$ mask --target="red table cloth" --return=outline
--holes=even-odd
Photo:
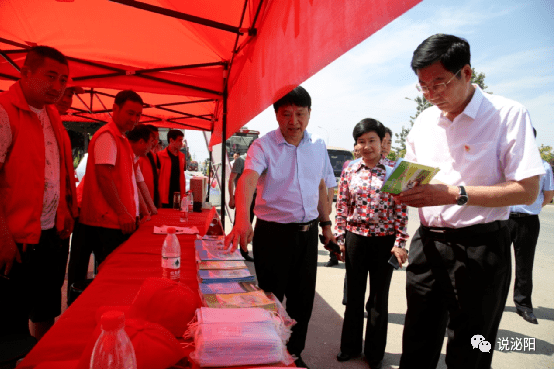
[[[171,209],[160,209],[158,215],[152,216],[151,220],[141,225],[128,241],[118,247],[105,261],[100,267],[98,275],[82,294],[62,315],[56,323],[21,363],[18,368],[33,368],[40,363],[48,361],[56,361],[79,360],[97,324],[96,315],[98,308],[105,306],[127,306],[131,305],[144,280],[149,277],[162,277],[161,258],[161,248],[166,235],[153,234],[153,227],[165,225],[186,226],[196,226],[202,236],[206,231],[215,209],[205,210],[201,213],[189,213],[189,221],[185,224],[179,222],[179,213]],[[194,246],[195,235],[178,235],[181,247],[181,282],[197,291],[198,285]],[[187,354],[194,348],[189,348]]]

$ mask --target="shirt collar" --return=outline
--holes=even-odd
[[[289,144],[284,138],[280,129],[281,128],[277,128],[275,131],[275,140],[278,145],[285,144],[293,146],[291,145],[293,144]],[[310,142],[312,141],[311,134],[306,131],[305,130],[301,141],[299,145],[299,146],[304,143],[308,141]]]
[[[473,119],[475,119],[477,115],[480,106],[483,99],[483,93],[481,89],[478,85],[474,84],[475,91],[469,103],[464,110],[463,113],[464,114],[469,117]]]
[[[108,123],[112,125],[116,132],[118,132],[120,137],[127,139],[127,138],[123,132],[122,134],[119,130],[119,129],[113,120],[113,119]]]
[[[383,158],[381,158],[374,168],[369,168],[364,162],[362,158],[354,159],[359,161],[357,162],[353,163],[355,167],[354,166],[354,171],[358,171],[363,168],[367,168],[369,170],[375,169],[379,169],[386,170],[385,167],[385,163]]]
[[[460,115],[464,115],[474,120],[476,117],[480,106],[483,99],[483,93],[479,86],[475,84],[472,85],[475,89],[474,93],[470,101]],[[434,106],[432,107],[435,108],[439,111],[439,117],[438,121],[440,126],[448,126],[453,123],[446,117],[445,113],[441,111],[438,107]]]

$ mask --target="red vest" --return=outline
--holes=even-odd
[[[0,173],[0,204],[3,208],[10,232],[17,243],[39,244],[41,232],[40,218],[42,213],[44,192],[45,149],[43,128],[38,117],[29,107],[22,90],[19,81],[10,87],[9,91],[0,94],[0,103],[8,113],[12,134],[12,142]],[[60,162],[60,197],[56,217],[56,227],[58,231],[63,230],[65,218],[76,215],[76,203],[73,199],[75,185],[72,160],[69,139],[56,108],[52,105],[45,106],[58,143]],[[71,200],[71,210],[68,206],[67,200]]]
[[[168,148],[157,153],[160,164],[159,179],[158,184],[159,182],[158,191],[159,189],[160,201],[163,203],[167,203],[169,194],[169,186],[171,174],[171,159],[167,152]],[[181,196],[185,195],[185,182],[184,173],[186,161],[185,156],[180,150],[178,154],[179,162],[180,182]]]
[[[155,178],[152,166],[150,161],[148,157],[144,156],[139,158],[138,162],[142,175],[143,175],[145,184],[150,194],[151,199],[154,201],[155,197],[155,189],[154,182]],[[159,204],[154,204],[157,206]]]
[[[133,175],[133,159],[134,155],[130,144],[127,139],[122,135],[113,121],[111,121],[98,130],[94,135],[89,145],[86,173],[86,179],[83,190],[80,218],[80,222],[92,226],[96,226],[115,229],[120,229],[117,215],[114,209],[103,196],[97,178],[95,168],[95,143],[100,134],[108,132],[114,137],[117,148],[117,156],[116,163],[112,172],[115,184],[120,198],[128,213],[132,216],[136,216],[136,208],[133,183],[135,179]]]

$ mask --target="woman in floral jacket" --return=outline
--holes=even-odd
[[[347,284],[346,293],[347,301],[341,338],[341,350],[336,359],[343,362],[362,353],[362,347],[364,312],[364,299],[369,273],[370,291],[366,306],[368,314],[364,353],[370,368],[380,368],[386,345],[388,318],[388,294],[393,271],[393,267],[387,262],[393,254],[401,267],[407,257],[405,248],[408,237],[407,230],[408,215],[406,205],[396,203],[391,194],[381,192],[387,170],[381,154],[382,142],[386,132],[383,124],[374,119],[365,118],[355,126],[353,133],[356,144],[360,147],[361,158],[353,161],[343,170],[339,185],[335,234],[345,259]]]

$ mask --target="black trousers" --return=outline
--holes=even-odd
[[[81,225],[77,218],[71,239],[71,244],[69,256],[68,270],[67,272],[68,276],[67,295],[70,296],[70,290],[73,283],[87,279],[89,260],[92,253],[92,246],[90,242],[86,242],[86,237],[80,229]]]
[[[311,227],[306,231],[300,231],[298,226],[293,224],[282,224],[264,221],[258,218],[254,232],[253,245],[254,263],[259,286],[266,292],[272,292],[281,302],[286,296],[286,308],[288,315],[298,323],[292,328],[292,334],[287,345],[289,353],[299,356],[304,349],[309,322],[312,312],[315,293],[317,265],[318,236],[317,221],[311,222]]]
[[[407,309],[403,337],[403,347],[400,365],[401,369],[418,368],[416,369],[435,368],[439,359],[445,331],[448,337],[446,364],[449,369],[462,368],[466,369],[475,368],[490,369],[498,329],[507,297],[511,275],[510,240],[508,228],[505,221],[499,221],[482,226],[467,227],[453,234],[443,234],[431,232],[425,227],[421,226],[413,237],[410,249],[406,291],[407,301]],[[471,339],[474,335],[482,335],[491,345],[491,352],[483,352],[478,348],[472,348]],[[485,227],[493,230],[482,232]]]
[[[87,225],[80,223],[76,223],[72,238],[68,269],[68,288],[75,282],[86,279],[89,261],[91,253],[95,253],[96,265],[100,265],[110,253],[129,238],[131,234],[123,234],[121,230]]]
[[[518,310],[532,312],[533,308],[531,298],[533,286],[533,282],[532,278],[533,270],[534,257],[540,229],[539,215],[534,215],[519,217],[511,215],[508,224],[515,255],[515,265],[514,302]]]
[[[345,239],[346,250],[345,257],[346,272],[348,283],[346,289],[347,301],[341,337],[341,352],[352,355],[358,355],[362,350],[363,326],[364,322],[364,301],[368,277],[370,287],[369,296],[365,306],[368,313],[368,318],[366,328],[364,353],[369,363],[378,363],[383,359],[387,338],[389,289],[393,271],[392,266],[388,263],[395,240],[395,236],[373,237],[367,237],[347,232]]]
[[[29,328],[29,319],[36,323],[45,322],[61,314],[61,289],[64,283],[68,252],[66,244],[59,237],[55,228],[41,231],[39,243],[35,245],[27,245],[25,253],[22,244],[16,244],[21,257],[22,263],[14,261],[12,268],[6,277],[0,277],[0,336],[19,335],[30,335]],[[3,346],[0,350],[5,350]]]

